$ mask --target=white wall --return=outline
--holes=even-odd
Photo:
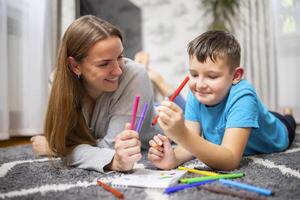
[[[280,108],[288,107],[292,107],[297,121],[300,122],[300,92],[299,85],[300,66],[299,68],[300,60],[300,1],[280,1],[276,0],[278,1],[273,1],[273,7],[275,20],[275,24],[276,30],[275,29],[276,42],[277,58],[278,72],[277,70],[278,78],[278,103]]]
[[[162,73],[164,77],[174,88],[178,86],[188,71],[188,61],[187,46],[188,42],[198,35],[206,30],[207,22],[202,21],[202,13],[199,7],[199,1],[191,0],[150,0],[152,1],[144,0],[130,0],[142,9],[143,43],[144,51],[150,53],[151,58],[150,67]],[[187,92],[187,86],[183,92],[185,96]]]

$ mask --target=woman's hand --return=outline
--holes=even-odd
[[[170,143],[169,139],[165,136],[158,134],[159,135],[153,137],[153,139],[149,141],[150,148],[148,152],[148,159],[157,167],[163,169],[171,169],[178,165],[177,164],[177,163],[174,151]]]
[[[158,122],[160,126],[163,130],[167,137],[177,143],[178,140],[184,139],[184,135],[186,128],[184,122],[183,112],[181,108],[173,102],[166,100],[165,100],[161,102],[161,106],[159,106],[158,111],[159,119],[158,117]]]
[[[33,136],[30,140],[32,144],[32,147],[33,151],[36,155],[43,156],[47,156],[51,155],[54,156],[55,154],[54,152],[50,150],[48,142],[45,137],[46,136],[37,135],[39,136]]]
[[[111,168],[112,170],[121,171],[127,171],[133,169],[134,164],[142,158],[141,151],[141,143],[139,139],[139,136],[137,132],[133,130],[130,130],[130,125],[131,124],[127,123],[123,132],[116,136],[115,141],[115,148],[116,152],[113,159],[111,164]]]

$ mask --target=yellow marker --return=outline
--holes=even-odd
[[[214,176],[219,175],[221,174],[215,173],[210,171],[200,170],[190,168],[182,167],[184,166],[179,166],[178,169],[181,170],[185,170],[189,172],[203,175],[208,176]]]

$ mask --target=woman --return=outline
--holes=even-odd
[[[44,131],[47,141],[40,136],[32,138],[33,150],[41,154],[54,152],[57,156],[65,157],[68,165],[86,169],[92,169],[98,171],[111,170],[126,171],[132,169],[135,162],[141,159],[141,143],[147,145],[148,141],[155,134],[155,130],[151,127],[152,109],[147,113],[140,135],[135,131],[129,129],[129,124],[131,117],[132,106],[135,94],[141,97],[140,106],[145,102],[150,103],[149,107],[153,108],[153,94],[150,81],[145,70],[130,60],[123,57],[122,33],[115,27],[107,22],[96,17],[88,15],[80,18],[73,22],[65,33],[59,50],[55,73],[46,116]],[[137,121],[140,115],[138,111]]]

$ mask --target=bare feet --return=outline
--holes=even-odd
[[[147,71],[148,69],[148,68],[150,57],[148,53],[141,51],[137,53],[136,52],[134,60],[138,63],[144,65]]]
[[[172,87],[166,82],[165,81],[162,75],[156,71],[153,70],[149,67],[150,57],[148,53],[141,51],[135,54],[135,61],[140,64],[142,64],[145,68],[151,81],[152,81],[155,86],[159,91],[162,96],[166,96],[169,95],[172,90]]]
[[[293,115],[293,111],[291,107],[285,107],[283,110],[283,114],[286,115]]]
[[[47,156],[55,156],[55,154],[54,152],[50,150],[48,143],[48,142],[45,137],[46,136],[37,135],[39,136],[34,136],[30,139],[31,141],[33,150],[36,155],[42,156],[46,155]]]

